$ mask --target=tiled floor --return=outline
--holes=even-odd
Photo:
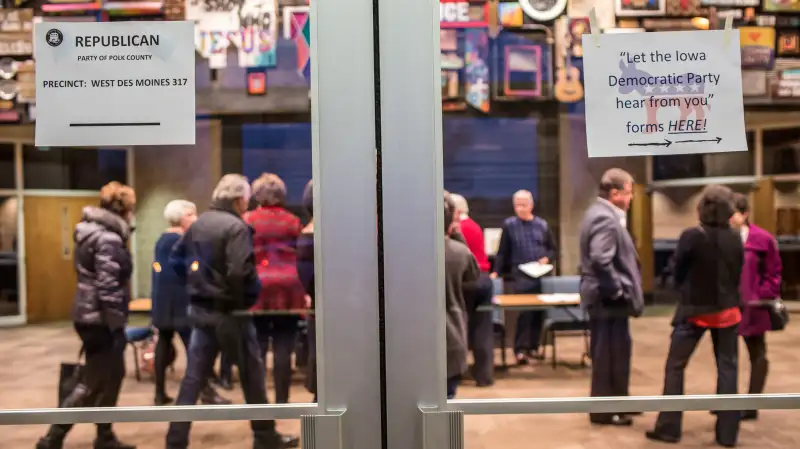
[[[653,425],[653,413],[637,418],[633,428],[620,429],[592,427],[585,415],[560,415],[538,416],[504,415],[466,417],[466,448],[471,449],[654,449],[666,446],[646,441],[642,433]],[[36,326],[0,330],[0,408],[54,407],[56,394],[55,386],[59,361],[74,358],[79,343],[68,325],[55,326]],[[459,398],[583,396],[588,393],[588,371],[563,366],[554,371],[549,364],[538,364],[529,367],[513,369],[492,388],[478,390],[467,382],[459,391]],[[635,342],[632,393],[639,395],[658,395],[662,387],[663,365],[668,347],[669,321],[663,317],[637,319],[632,326]],[[765,449],[788,449],[800,447],[799,411],[766,411],[759,422],[743,424],[740,443],[742,448]],[[800,392],[800,360],[796,344],[800,339],[800,328],[792,325],[786,332],[769,336],[769,352],[772,363],[767,392]],[[212,448],[229,449],[250,447],[249,428],[246,422],[200,423],[193,427],[193,448]],[[713,393],[715,387],[715,370],[708,337],[703,342],[689,368],[687,375],[687,393]],[[167,424],[132,423],[116,426],[120,437],[145,449],[162,448]],[[684,440],[679,447],[688,448],[713,447],[713,418],[706,412],[693,412],[686,415]],[[31,448],[44,429],[39,426],[1,427],[0,448]],[[153,385],[148,382],[137,383],[131,374],[124,384],[121,400],[122,405],[148,405],[152,399]],[[66,445],[68,449],[91,448],[93,426],[82,425],[75,428]],[[560,341],[560,355],[564,361],[578,361],[581,347],[580,338],[566,338]],[[299,377],[292,393],[292,401],[308,401],[312,397],[302,388]],[[295,433],[299,431],[299,422],[283,421],[279,423],[279,430]],[[170,381],[169,390],[175,394],[183,363],[179,362],[177,372]],[[742,362],[742,386],[747,379],[748,362]],[[239,391],[229,394],[236,402],[243,402]]]

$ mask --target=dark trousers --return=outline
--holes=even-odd
[[[74,390],[65,398],[60,407],[64,408],[85,407],[116,407],[125,371],[124,353],[126,346],[127,340],[123,329],[112,330],[105,326],[76,324],[75,328],[82,342],[85,359],[85,366],[82,373],[82,378]],[[62,439],[71,428],[73,424],[60,424],[51,426],[49,434],[57,439]],[[97,424],[99,438],[109,437],[111,433],[111,423]]]
[[[629,326],[629,319],[626,315],[617,317],[597,318],[591,318],[589,322],[590,328],[590,350],[592,362],[591,397],[602,397],[628,396],[629,392],[630,372],[632,348]],[[608,422],[614,414],[595,413],[590,415],[590,419],[594,422]]]
[[[220,380],[226,381],[232,385],[233,381],[233,374],[232,370],[233,366],[233,363],[229,356],[223,351],[220,356],[220,372],[219,376]]]
[[[748,394],[763,394],[768,372],[769,364],[766,354],[767,350],[766,343],[766,334],[743,337],[748,351],[751,369]]]
[[[737,394],[738,339],[737,326],[719,329],[708,329],[688,323],[681,323],[674,327],[665,372],[664,395],[682,395],[684,391],[684,372],[696,347],[706,330],[710,330],[717,367],[717,394]],[[717,415],[716,438],[719,443],[726,445],[735,445],[738,437],[740,418],[740,411],[719,411]],[[655,432],[680,439],[682,431],[682,412],[661,412],[657,418]]]
[[[177,334],[188,352],[189,345],[191,337],[191,327],[179,328],[181,329],[167,328],[158,328],[158,339],[155,350],[155,375],[156,395],[166,396],[165,383],[167,367],[174,358],[173,348],[172,343],[175,335]]]
[[[273,356],[273,376],[275,387],[275,403],[288,403],[292,372],[292,355],[296,345],[298,329],[298,316],[263,316],[254,318],[261,358],[265,361],[271,343]]]
[[[515,342],[514,346],[515,354],[524,354],[530,351],[534,353],[538,352],[542,337],[542,331],[546,313],[545,311],[524,311],[519,314],[515,334]],[[540,280],[530,278],[523,274],[518,274],[514,276],[514,285],[513,290],[515,294],[534,294],[541,293],[541,285]]]
[[[316,342],[316,319],[314,315],[310,315],[307,320],[308,357],[308,361],[306,369],[306,387],[308,391],[314,394],[314,402],[317,402],[317,365]]]
[[[491,306],[493,295],[493,283],[488,274],[482,273],[474,289],[465,291],[468,315],[468,339],[475,363],[472,373],[478,385],[489,385],[493,384],[494,366],[494,347],[493,320]],[[482,307],[488,310],[478,310]]]
[[[457,389],[460,383],[461,376],[457,375],[447,379],[447,399],[453,399],[457,393]]]
[[[235,324],[227,323],[223,342],[219,339],[222,325],[216,327],[204,325],[193,328],[189,348],[186,373],[181,385],[176,405],[195,405],[203,388],[212,374],[215,360],[221,348],[232,355],[239,370],[244,397],[247,404],[267,404],[264,364],[256,336],[256,332],[251,320],[226,317],[228,321],[235,320]],[[188,447],[191,422],[172,422],[166,437],[167,447],[171,449],[184,449]],[[250,421],[256,444],[268,444],[275,439],[275,422],[271,421]]]

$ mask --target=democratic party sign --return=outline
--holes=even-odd
[[[646,33],[637,34],[636,39],[621,34],[583,35],[587,140],[589,156],[596,157],[726,152],[747,150],[742,92],[741,61],[738,30]]]

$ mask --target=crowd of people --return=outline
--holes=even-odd
[[[681,294],[672,322],[673,330],[665,368],[664,395],[682,395],[684,391],[684,372],[702,336],[707,332],[711,335],[717,367],[717,394],[736,394],[738,381],[738,337],[742,336],[748,349],[751,367],[749,394],[763,394],[767,374],[766,333],[773,328],[771,309],[779,296],[782,270],[776,239],[762,228],[750,223],[748,198],[722,185],[709,185],[702,193],[698,206],[698,224],[682,231],[673,260],[674,282]],[[591,396],[628,396],[632,353],[629,318],[640,316],[644,310],[640,269],[635,246],[626,226],[626,214],[631,202],[633,178],[621,169],[610,169],[601,178],[598,200],[589,207],[581,224],[580,239],[581,265],[581,301],[589,315],[591,334],[592,377]],[[737,444],[740,421],[758,419],[757,411],[712,411],[717,417],[715,440],[719,446],[733,447]],[[648,439],[668,443],[678,443],[682,436],[682,412],[661,412],[653,429],[645,434]],[[635,414],[591,414],[591,422],[600,425],[630,426]]]
[[[313,185],[310,181],[302,194],[307,224],[286,209],[286,185],[276,174],[264,174],[251,184],[241,175],[231,174],[223,176],[213,193],[210,209],[198,216],[195,204],[184,200],[170,201],[164,212],[168,227],[155,244],[153,267],[152,322],[158,337],[155,353],[155,404],[230,404],[210,385],[213,378],[226,388],[232,384],[231,368],[236,365],[247,404],[267,404],[266,359],[271,346],[276,404],[288,402],[299,321],[305,318],[308,338],[307,387],[316,396]],[[767,372],[765,333],[771,329],[770,314],[763,301],[779,297],[781,266],[774,237],[749,222],[748,198],[720,185],[707,187],[698,206],[699,224],[682,232],[675,256],[675,282],[682,293],[672,324],[674,328],[665,371],[664,395],[682,395],[685,369],[700,338],[709,330],[718,367],[718,393],[737,393],[738,335],[745,339],[752,367],[749,393],[763,393]],[[534,196],[524,189],[513,195],[514,216],[504,221],[495,264],[487,257],[482,229],[470,216],[466,198],[446,191],[443,202],[444,218],[447,396],[454,398],[472,352],[471,375],[480,387],[493,385],[494,347],[492,315],[478,312],[493,302],[495,278],[505,277],[509,293],[540,293],[541,279],[531,277],[518,267],[529,262],[554,263],[557,245],[547,222],[534,214]],[[86,208],[75,232],[75,256],[78,283],[73,310],[74,327],[82,343],[86,363],[79,381],[62,402],[60,407],[116,406],[125,371],[124,355],[133,262],[128,246],[137,196],[130,187],[112,181],[101,190],[99,207]],[[598,198],[586,211],[580,230],[580,293],[591,331],[591,396],[628,396],[632,349],[629,318],[641,316],[644,306],[640,267],[635,246],[627,227],[627,213],[632,199],[633,178],[621,169],[610,169],[600,179]],[[518,365],[538,356],[545,311],[519,314],[514,349]],[[277,433],[274,421],[251,421],[255,449],[297,448],[298,438]],[[719,411],[715,440],[725,448],[736,445],[740,419],[757,419],[757,411]],[[175,400],[167,394],[164,375],[177,356],[172,342],[177,334],[187,353],[186,371]],[[647,438],[676,443],[681,438],[681,412],[663,412]],[[166,437],[167,449],[188,448],[191,422],[172,422]],[[116,438],[111,424],[98,424],[95,449],[134,449]],[[37,449],[60,449],[72,425],[53,425],[37,444]],[[634,414],[590,414],[590,419],[596,425],[631,426]],[[219,377],[213,373],[217,358],[221,359]]]

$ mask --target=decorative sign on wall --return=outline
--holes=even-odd
[[[483,112],[488,113],[490,109],[490,103],[489,86],[490,80],[489,69],[487,63],[489,55],[488,46],[488,34],[482,30],[471,29],[465,31],[465,78],[466,100],[467,104]]]
[[[772,12],[800,12],[800,1],[796,0],[764,0],[764,10]]]
[[[5,56],[21,56],[33,54],[33,45],[32,41],[33,25],[33,9],[4,9],[0,8],[0,55]]]
[[[698,16],[707,16],[708,12],[701,4],[701,0],[666,0],[666,14],[669,16],[689,16],[693,17]]]
[[[209,67],[214,68],[222,68],[227,66],[227,52],[232,45],[238,49],[238,59],[240,67],[272,67],[276,66],[277,18],[276,0],[246,0],[242,1],[224,0],[220,1],[210,0],[187,0],[186,11],[187,20],[195,21],[195,45],[201,55],[209,59]]]
[[[778,36],[777,45],[777,54],[780,56],[800,56],[800,32],[796,30],[790,31],[780,31]]]
[[[742,84],[743,96],[748,97],[764,97],[769,94],[768,87],[767,71],[761,70],[742,70]]]
[[[800,68],[793,69],[788,69],[778,72],[778,77],[775,86],[774,93],[776,98],[785,98],[800,99]]]
[[[761,0],[701,0],[701,6],[711,6],[734,7],[755,7],[760,5]]]
[[[458,52],[458,34],[457,30],[451,29],[444,29],[440,31],[440,50],[443,52]]]
[[[743,68],[756,68],[771,69],[774,65],[775,50],[774,49],[776,32],[774,28],[764,27],[739,27],[741,39],[741,59]]]
[[[642,20],[642,25],[646,30],[655,31],[687,31],[696,30],[697,28],[690,18],[670,18],[666,19],[646,19]]]
[[[655,16],[664,15],[666,11],[665,0],[616,0],[616,15],[621,17],[632,16]]]
[[[443,28],[484,28],[488,27],[488,6],[486,2],[481,2],[458,0],[440,0],[440,26]]]
[[[524,17],[521,5],[518,3],[505,2],[507,3],[499,3],[499,12],[500,22],[503,27],[509,27],[513,28],[518,27],[522,27],[524,23]]]
[[[578,17],[588,17],[594,8],[598,26],[602,30],[613,28],[616,26],[615,2],[603,1],[599,2],[592,0],[569,0],[567,10],[567,16],[571,18]]]
[[[583,18],[569,18],[568,25],[569,52],[571,56],[579,58],[583,56],[582,39],[582,35],[590,32],[590,22],[589,18],[581,17]]]
[[[307,80],[310,80],[310,23],[309,6],[288,7],[283,7],[283,33],[285,39],[294,41],[296,45],[297,61],[297,67],[298,73],[302,74]]]
[[[665,33],[642,33],[632,40],[630,36],[601,34],[599,46],[593,41],[597,36],[584,35],[584,71],[593,75],[585,78],[587,144],[590,157],[703,153],[747,151],[742,92],[741,61],[738,30],[726,31],[696,31]]]
[[[565,12],[567,5],[567,0],[518,0],[521,7],[527,16],[539,22],[546,22],[554,20]]]

